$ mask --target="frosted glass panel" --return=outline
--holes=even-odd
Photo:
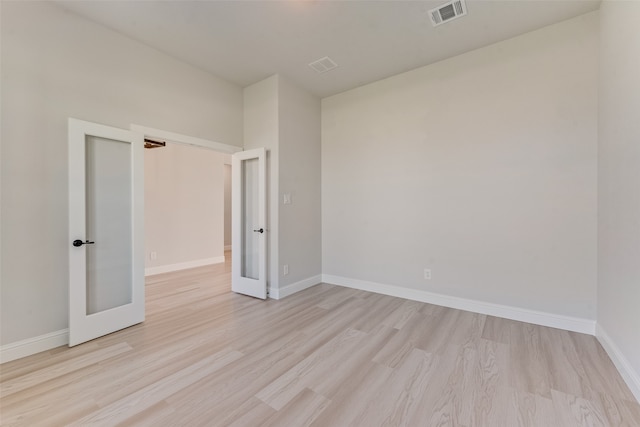
[[[253,279],[259,279],[259,243],[260,233],[252,231],[260,228],[259,219],[259,202],[258,185],[259,181],[258,170],[258,159],[250,159],[241,162],[242,168],[242,192],[243,196],[242,203],[242,229],[243,249],[241,267],[241,276]]]
[[[87,315],[93,314],[132,302],[132,250],[131,147],[129,143],[96,137],[87,136],[85,149],[86,161],[86,238],[96,243],[85,245],[87,264],[86,296],[87,300]]]

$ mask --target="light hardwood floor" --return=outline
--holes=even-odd
[[[147,319],[144,323],[71,349],[62,347],[1,366],[1,425],[31,426],[97,425],[150,426],[365,426],[640,426],[640,408],[595,337],[323,284],[278,301],[262,301],[230,293],[230,268],[227,264],[150,277],[147,282]]]

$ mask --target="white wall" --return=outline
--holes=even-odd
[[[162,148],[146,149],[144,153],[145,175],[145,266],[149,272],[162,271],[170,266],[183,267],[216,263],[224,261],[224,168],[225,154],[208,149],[171,143]],[[157,255],[155,261],[151,256],[152,251]]]
[[[1,2],[2,107],[2,212],[1,343],[6,344],[64,329],[67,325],[68,297],[67,172],[67,116],[124,128],[134,123],[207,139],[231,145],[242,146],[242,89],[192,67],[89,21],[66,12],[51,4],[38,2]]]
[[[280,168],[279,178],[280,202],[279,218],[280,238],[279,242],[280,284],[281,288],[321,275],[321,201],[320,100],[290,83],[284,78],[279,78]],[[283,204],[284,193],[291,194],[291,204]],[[285,276],[282,269],[285,264],[289,266],[289,274]]]
[[[616,363],[636,396],[640,401],[640,125],[640,2],[616,1],[604,1],[601,6],[600,15],[601,42],[600,49],[599,122],[599,169],[598,310],[598,335]]]
[[[597,13],[592,13],[322,100],[322,273],[344,279],[353,279],[584,319],[596,320],[596,229]],[[424,267],[432,269],[432,280],[423,279]]]

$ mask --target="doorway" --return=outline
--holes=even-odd
[[[165,142],[167,146],[145,150],[145,206],[150,207],[145,214],[145,276],[224,262],[226,250],[230,250],[230,231],[225,231],[228,213],[225,186],[226,165],[231,165],[231,155],[242,150],[241,148],[185,135],[137,125],[131,125],[131,130],[143,134],[146,139]]]
[[[225,164],[230,162],[230,155],[205,148],[162,140],[163,145],[155,145],[144,150],[144,193],[145,211],[144,215],[145,237],[145,276],[222,263],[225,259]]]
[[[69,118],[69,235],[71,243],[69,269],[69,345],[72,346],[127,327],[143,321],[145,316],[145,258],[152,261],[163,260],[157,250],[143,243],[145,225],[166,231],[169,237],[187,237],[187,243],[174,241],[161,247],[164,255],[174,249],[178,249],[174,262],[160,266],[165,270],[152,273],[180,270],[197,266],[224,262],[224,164],[230,154],[242,151],[241,148],[149,128],[132,125],[131,131]],[[144,139],[156,140],[150,146],[167,146],[167,142],[174,143],[176,151],[163,166],[172,170],[177,162],[188,165],[183,170],[166,178],[156,180],[161,161],[146,170],[151,179],[146,192],[163,200],[164,209],[155,209],[152,215],[144,216]],[[211,221],[206,209],[190,206],[186,201],[203,199],[196,189],[208,192],[215,181],[219,189],[218,198],[206,198],[218,206],[219,242],[211,242],[204,232]],[[195,164],[206,161],[205,151],[218,159],[218,179],[198,174],[212,168],[210,163],[196,169]],[[203,243],[216,246],[220,254],[217,260],[215,256],[193,260],[192,249],[200,249]],[[113,280],[123,283],[124,288],[113,302],[103,306],[103,293],[111,298]],[[245,194],[245,190],[233,185],[232,199],[237,200]],[[192,154],[190,159],[183,158],[190,144],[203,152]],[[112,266],[115,262],[124,279],[113,279]],[[264,154],[258,170],[264,171]],[[188,224],[190,232],[186,233],[181,224]],[[180,208],[177,215],[171,216],[176,207]],[[93,240],[93,235],[100,236],[99,242]],[[122,236],[114,231],[128,231]],[[200,220],[194,219],[194,214],[200,214]],[[191,183],[184,188],[185,179]],[[260,199],[265,199],[263,190]],[[124,249],[117,250],[118,244]]]

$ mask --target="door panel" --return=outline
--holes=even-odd
[[[69,118],[69,278],[69,346],[75,345],[141,322],[144,318],[143,188],[143,136],[132,132]]]
[[[266,151],[263,147],[234,154],[232,160],[232,291],[263,299],[267,298],[266,265],[267,232],[266,221]]]

